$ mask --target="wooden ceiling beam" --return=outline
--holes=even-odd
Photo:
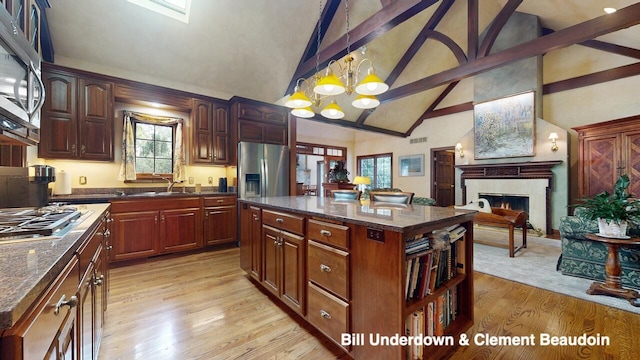
[[[598,40],[588,40],[579,44],[581,45],[593,48],[599,50],[620,55],[637,59],[640,59],[640,50],[638,49],[627,47]]]
[[[467,23],[468,32],[467,41],[467,58],[474,61],[477,56],[478,46],[478,35],[479,31],[478,27],[479,7],[478,0],[468,0]]]
[[[478,57],[484,57],[488,55],[499,34],[511,16],[522,2],[524,0],[509,0],[494,19],[486,33],[485,37],[482,42],[478,50]]]
[[[385,83],[391,86],[397,79],[402,72],[417,53],[420,48],[429,37],[430,34],[441,21],[449,10],[455,0],[443,0],[439,6],[409,47],[405,52],[400,60],[385,80]],[[366,119],[373,111],[363,111],[355,123],[359,125],[365,123]]]
[[[386,6],[353,29],[350,30],[349,36],[351,41],[350,45],[352,49],[356,49],[381,36],[403,22],[437,2],[437,0],[405,0],[401,1],[395,1]],[[322,50],[318,54],[320,67],[324,69],[331,60],[341,58],[347,54],[347,37],[346,34]],[[307,78],[313,75],[315,71],[316,63],[315,59],[310,59],[299,65],[291,81],[294,82],[300,78]]]
[[[632,76],[640,75],[640,62],[632,64],[618,67],[577,77],[543,85],[543,94],[545,95],[568,90],[615,80]]]
[[[503,51],[483,57],[451,69],[438,73],[391,90],[379,96],[380,101],[384,103],[408,96],[442,85],[469,77],[513,62],[522,59],[543,54],[550,51],[586,41],[608,33],[614,32],[640,23],[640,3],[636,3],[625,8],[619,9],[616,13],[604,15],[558,31],[554,33],[520,44]]]

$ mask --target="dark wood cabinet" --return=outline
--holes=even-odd
[[[112,205],[113,231],[110,261],[113,262],[143,258],[159,254],[177,252],[196,249],[203,246],[202,219],[199,197],[184,197],[184,198],[162,199],[148,199],[113,201]]]
[[[112,250],[110,256],[110,262],[149,257],[159,253],[158,234],[158,211],[142,211],[117,213],[114,205],[113,221],[113,231]]]
[[[627,174],[631,181],[628,191],[633,194],[640,194],[640,116],[626,118],[574,128],[578,133],[579,149],[578,192],[580,197],[593,196],[603,191],[612,192],[613,186],[620,175]]]
[[[305,315],[305,269],[306,243],[304,239],[304,218],[287,214],[263,210],[262,242],[264,274],[262,282],[265,288],[277,296],[292,309],[301,315]]]
[[[78,257],[74,255],[62,271],[54,280],[32,307],[15,326],[3,333],[0,339],[0,357],[4,360],[40,359],[64,359],[74,360],[78,359],[79,340],[78,315],[79,265]]]
[[[247,272],[253,278],[259,282],[263,282],[263,263],[262,259],[263,255],[262,234],[262,230],[261,209],[256,207],[243,204],[240,211],[240,223],[245,225],[240,227],[240,240],[241,262],[241,268]]]
[[[199,203],[197,207],[163,210],[159,211],[160,223],[160,249],[162,253],[169,253],[196,249],[202,247],[202,233]]]
[[[113,83],[105,81],[75,76],[70,73],[50,69],[43,72],[43,80],[47,89],[45,104],[42,111],[41,129],[40,134],[41,139],[38,149],[38,156],[42,158],[91,160],[102,161],[113,161],[113,134],[114,112]]]
[[[230,164],[230,152],[229,147],[231,143],[230,135],[231,136],[228,106],[225,104],[197,99],[193,99],[192,122],[192,163],[200,164],[226,165]]]
[[[239,97],[235,97],[230,100],[232,112],[232,117],[237,127],[237,141],[244,141],[284,145],[288,145],[288,113],[287,108],[280,106]]]
[[[204,239],[205,245],[216,245],[226,243],[233,243],[237,241],[237,212],[236,197],[227,196],[229,197],[203,197],[204,221]]]

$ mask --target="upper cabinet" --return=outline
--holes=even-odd
[[[46,90],[46,98],[42,113],[41,128],[41,139],[38,149],[38,156],[42,158],[93,160],[104,161],[113,161],[113,140],[114,110],[113,83],[76,74],[72,74],[54,69],[45,69],[42,74]]]
[[[280,106],[239,97],[235,97],[231,99],[232,105],[232,118],[236,121],[237,127],[237,134],[238,141],[244,141],[284,145],[288,145],[288,113],[287,108]]]
[[[198,99],[193,99],[193,104],[191,116],[192,124],[192,150],[191,163],[198,164],[230,165],[230,159],[231,131],[228,107],[226,103],[222,102],[215,102]]]
[[[41,36],[45,36],[48,40],[48,34],[47,23],[44,18],[44,10],[40,7],[48,4],[39,2],[36,0],[4,0],[2,2],[5,8],[11,15],[17,28],[21,30],[33,48],[40,54],[42,54]],[[45,58],[48,60],[52,60],[47,57]]]

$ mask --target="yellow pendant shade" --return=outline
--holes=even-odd
[[[296,90],[289,98],[285,103],[285,106],[291,108],[303,108],[311,106],[312,104],[311,100],[301,91],[296,87]]]
[[[344,93],[346,90],[344,86],[338,77],[329,70],[328,70],[326,75],[319,80],[314,88],[314,92],[321,95],[338,95]]]
[[[378,95],[386,92],[390,87],[381,80],[373,71],[370,67],[369,74],[356,86],[355,90],[358,94],[365,95]]]
[[[310,118],[316,115],[310,107],[305,107],[303,108],[297,108],[291,111],[291,114],[298,117],[303,118]]]
[[[327,118],[332,119],[339,119],[343,118],[345,114],[344,113],[340,106],[334,100],[321,111],[321,115],[322,115]]]
[[[380,105],[380,101],[374,96],[366,95],[359,95],[352,103],[353,106],[357,108],[364,109],[369,109],[374,108]]]

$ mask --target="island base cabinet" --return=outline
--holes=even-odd
[[[337,297],[310,282],[308,283],[308,301],[307,318],[309,322],[340,345],[342,334],[349,334],[349,304]],[[349,347],[345,347],[345,350],[349,351]]]
[[[261,219],[261,209],[243,204],[240,208],[240,224],[242,225],[239,230],[240,236],[240,256],[241,268],[249,274],[254,279],[259,282],[263,281],[262,257],[263,253],[261,232],[262,228]]]
[[[79,264],[75,255],[58,277],[46,291],[40,301],[13,327],[5,332],[0,340],[0,360],[39,360],[43,359],[70,360],[78,359],[78,323],[77,310],[78,300]]]
[[[265,287],[269,291],[279,298],[292,309],[300,314],[304,315],[304,287],[305,249],[304,238],[300,236],[282,231],[263,224],[264,274],[264,279],[262,283]]]

